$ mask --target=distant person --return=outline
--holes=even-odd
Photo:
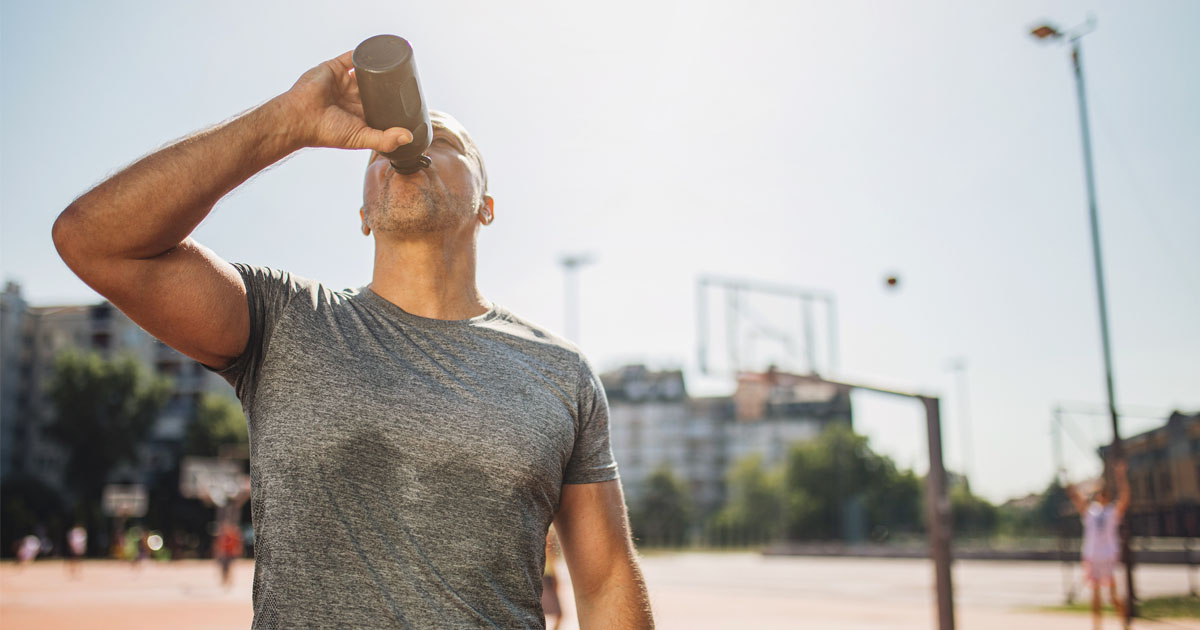
[[[1092,588],[1092,607],[1094,627],[1101,628],[1101,600],[1103,587],[1108,585],[1113,605],[1123,624],[1128,627],[1124,604],[1118,595],[1114,573],[1120,561],[1120,544],[1118,530],[1130,502],[1130,494],[1126,461],[1120,460],[1113,465],[1118,492],[1116,503],[1112,503],[1112,494],[1106,480],[1090,501],[1085,499],[1074,485],[1068,485],[1066,491],[1081,517],[1083,525],[1083,540],[1081,554],[1084,582]]]
[[[630,539],[623,495],[610,445],[608,408],[602,385],[591,365],[575,345],[485,299],[476,282],[478,233],[496,218],[481,153],[463,125],[450,115],[432,111],[426,154],[432,164],[406,175],[394,170],[385,155],[412,141],[414,129],[373,130],[365,122],[350,51],[307,71],[288,91],[228,121],[160,149],[114,175],[70,204],[54,224],[52,239],[69,268],[151,334],[212,369],[233,384],[248,418],[255,531],[254,627],[543,627],[538,585],[544,568],[536,559],[553,521],[573,573],[583,627],[652,628],[649,599]],[[229,263],[188,236],[224,196],[256,174],[306,146],[370,150],[359,213],[361,234],[375,237],[373,277],[366,287],[339,290],[276,268]],[[229,230],[255,230],[245,236],[269,249],[285,237],[308,249],[339,257],[362,253],[330,250],[339,239],[316,233],[301,237],[314,212],[339,213],[345,208],[287,207],[287,225],[227,215]],[[311,181],[311,190],[335,190],[341,185],[332,172]],[[322,541],[350,540],[349,550]],[[184,87],[186,77],[164,79]]]
[[[135,569],[140,569],[141,544],[142,536],[142,529],[140,525],[134,525],[124,530],[120,557],[129,561],[131,566]]]
[[[221,584],[227,587],[232,585],[231,566],[234,559],[241,557],[244,552],[242,536],[240,530],[236,524],[226,522],[221,525],[218,531],[214,547],[214,551],[221,571]]]
[[[545,555],[545,567],[543,577],[542,596],[541,601],[547,625],[552,630],[557,630],[563,622],[563,612],[558,592],[557,569],[556,565],[558,553],[557,537],[552,526],[546,536]],[[551,616],[555,618],[553,625],[549,625]]]
[[[67,545],[69,554],[67,562],[68,572],[72,575],[78,575],[81,567],[81,559],[86,555],[87,543],[87,532],[82,524],[77,523],[67,532]]]
[[[139,566],[143,565],[148,561],[151,556],[151,552],[149,540],[151,534],[149,530],[143,528],[139,532],[137,543],[137,552],[136,561]]]
[[[17,550],[17,554],[18,566],[25,566],[32,562],[38,555],[43,544],[37,535],[29,534],[18,541]]]

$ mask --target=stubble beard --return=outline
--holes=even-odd
[[[403,192],[392,190],[393,178],[389,177],[373,202],[367,204],[366,217],[371,229],[378,232],[411,235],[445,232],[457,224],[456,209],[466,201],[443,190],[427,186],[415,187]]]

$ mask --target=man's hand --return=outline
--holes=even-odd
[[[348,51],[336,58],[325,62],[304,73],[289,91],[279,97],[288,107],[293,124],[291,133],[298,147],[326,147],[350,149],[370,149],[384,153],[390,152],[412,141],[412,131],[397,127],[382,131],[371,128],[366,123],[352,61],[352,52]]]

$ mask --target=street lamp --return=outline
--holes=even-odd
[[[1042,24],[1032,29],[1030,34],[1042,41],[1058,41],[1065,38],[1070,44],[1079,106],[1092,243],[1106,381],[1107,399],[1113,434],[1112,452],[1116,459],[1121,459],[1123,455],[1119,429],[1119,421],[1115,403],[1111,354],[1097,210],[1091,145],[1079,40],[1095,29],[1095,21],[1090,16],[1087,22],[1065,34],[1050,24]],[[1126,589],[1128,604],[1126,608],[1126,623],[1133,616],[1135,596],[1133,580],[1132,558],[1129,548],[1129,528],[1124,523],[1121,529],[1121,549],[1126,568]]]
[[[959,408],[959,427],[961,432],[962,464],[962,473],[968,484],[972,476],[973,452],[970,426],[968,388],[967,381],[967,363],[965,357],[959,357],[950,362],[947,367],[949,371],[954,372],[957,386],[957,396]]]
[[[565,292],[564,299],[565,312],[564,316],[565,334],[567,338],[577,344],[580,344],[579,333],[579,296],[577,272],[579,268],[595,261],[594,256],[585,253],[566,255],[562,256],[559,261],[564,269]]]

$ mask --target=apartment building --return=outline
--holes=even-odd
[[[174,447],[184,436],[198,397],[207,391],[234,397],[232,387],[198,363],[159,342],[108,302],[82,305],[31,306],[22,298],[19,284],[8,282],[0,299],[0,480],[15,476],[33,476],[62,492],[66,453],[44,433],[54,414],[45,390],[53,375],[55,356],[67,349],[95,352],[107,358],[131,356],[153,373],[170,378],[173,384],[172,396],[139,449],[139,463],[113,472],[114,478],[139,479],[174,467]]]
[[[815,438],[831,422],[853,423],[848,387],[821,382],[813,377],[774,371],[740,374],[734,395],[718,397],[689,397],[681,370],[652,371],[641,365],[630,365],[601,375],[609,401],[612,445],[629,502],[638,501],[645,479],[662,466],[668,469],[686,484],[699,511],[704,515],[719,508],[725,500],[725,481],[729,467],[740,459],[758,453],[770,467],[782,462],[790,444]]]
[[[1131,496],[1127,519],[1134,535],[1175,537],[1179,536],[1200,537],[1200,413],[1188,414],[1177,411],[1171,414],[1163,426],[1122,440],[1128,467]],[[1102,458],[1107,459],[1111,447],[1107,446],[1100,449]]]

